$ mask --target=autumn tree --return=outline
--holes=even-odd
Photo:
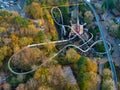
[[[54,89],[46,85],[43,85],[39,87],[38,90],[54,90]]]
[[[43,56],[41,55],[43,55],[41,51],[37,48],[28,48],[26,49],[25,49],[18,53],[12,58],[12,62],[13,66],[19,69],[25,70],[29,70],[29,69],[33,68],[38,65],[42,63],[41,62]]]
[[[53,41],[58,39],[58,35],[55,27],[54,21],[52,17],[48,11],[47,10],[43,11],[47,14],[44,16],[46,16],[48,28],[47,28],[49,31],[51,35],[51,39],[49,39]]]
[[[7,83],[4,83],[3,85],[3,89],[6,90],[11,90],[11,85]]]
[[[112,78],[112,72],[108,69],[104,69],[102,73],[103,76],[103,80],[110,79]]]
[[[109,80],[107,80],[103,81],[101,90],[114,90],[114,86],[112,85],[114,85],[114,81],[111,79]]]
[[[21,47],[29,45],[33,42],[33,39],[30,37],[23,37],[19,39],[19,46]]]
[[[37,34],[39,30],[34,26],[36,25],[31,24],[26,27],[21,27],[18,34],[20,36],[31,36],[32,37]]]
[[[5,27],[0,27],[0,33],[4,32],[6,29]]]
[[[44,50],[43,48],[44,54],[50,56],[48,55],[53,54],[56,50],[56,46],[55,48],[56,44],[52,43],[54,44],[48,44],[44,45]],[[48,40],[48,42],[49,42],[49,41]]]
[[[22,83],[18,85],[16,89],[17,90],[28,90],[25,85],[25,84]]]
[[[26,85],[28,90],[37,90],[39,86],[38,84],[40,84],[38,82],[40,81],[33,79],[35,78],[31,78],[27,81]],[[39,74],[40,74],[40,73],[39,72]]]
[[[41,31],[40,31],[37,33],[36,40],[37,38],[37,42],[44,42],[46,39],[45,34]]]
[[[80,55],[74,50],[76,49],[71,48],[67,50],[66,55],[65,57],[68,62],[71,63],[77,63],[77,62],[80,57]]]
[[[20,49],[20,48],[17,43],[13,48],[13,52],[15,53],[19,51]]]
[[[36,80],[40,80],[40,83],[44,85],[48,84],[47,83],[47,79],[50,74],[49,69],[44,67],[40,67],[40,69],[39,67],[35,73],[34,77]]]
[[[25,19],[24,19],[20,16],[15,16],[13,20],[14,20],[14,24],[15,24],[19,25],[23,27],[27,27],[29,24],[29,22]]]
[[[6,18],[10,17],[11,13],[7,12],[9,11],[4,10],[0,10],[0,16],[3,16],[4,19],[8,19]]]
[[[0,66],[4,65],[3,64],[3,60],[8,56],[11,56],[12,54],[12,49],[8,46],[2,46],[4,47],[0,48]]]
[[[1,49],[0,50],[0,66],[2,66],[3,65],[3,61],[5,57]]]
[[[111,73],[110,69],[107,68],[103,70],[102,75],[103,76],[102,81],[102,86],[101,90],[114,90],[114,81],[112,79],[112,71]]]
[[[18,36],[14,35],[16,34],[11,34],[11,40],[13,47],[17,45],[18,45],[19,40]]]
[[[94,17],[91,11],[87,11],[84,13],[85,19],[86,24],[87,23],[91,23]]]
[[[26,14],[29,18],[37,19],[41,18],[42,14],[43,13],[39,3],[35,2],[32,2],[31,4],[27,6],[25,10]]]
[[[81,90],[89,90],[87,89],[91,90],[95,90],[96,89],[97,81],[97,72],[96,74],[97,70],[97,66],[93,63],[91,62],[93,61],[91,61],[85,57],[82,56],[79,60],[78,63],[78,72],[77,77],[78,83],[80,87]],[[90,87],[92,86],[95,88]]]
[[[111,21],[110,25],[109,30],[110,35],[116,37],[120,38],[119,33],[120,35],[120,28],[119,30],[120,25],[116,24],[115,22]]]

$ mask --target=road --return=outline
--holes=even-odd
[[[100,90],[102,78],[101,80],[102,77],[101,77],[104,66],[104,63],[99,63],[99,70],[98,68],[99,72],[98,70],[99,74],[98,78],[99,77],[97,88],[97,90]]]
[[[25,1],[27,0],[18,0],[17,3],[18,4],[13,5],[15,4],[11,4],[10,3],[7,7],[6,4],[1,4],[3,5],[5,10],[11,11],[15,11],[19,13],[21,12],[25,4]],[[8,0],[4,0],[4,2],[8,2],[9,3]]]
[[[88,2],[89,1],[84,0],[87,5],[88,3],[88,5],[91,9],[92,10],[94,15],[95,15],[96,20],[98,24],[98,25],[101,35],[105,48],[105,51],[106,49],[108,59],[112,73],[113,78],[114,82],[115,90],[117,90],[117,77],[115,67],[112,60],[111,53],[110,52],[107,44],[106,41],[102,27],[100,21],[99,17],[96,12],[92,5]]]

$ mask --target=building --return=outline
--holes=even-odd
[[[83,25],[80,25],[80,23],[78,27],[77,24],[72,24],[72,29],[76,31],[77,33],[81,35],[82,33],[83,35],[83,28],[84,30]]]
[[[120,12],[118,10],[114,9],[110,12],[116,17],[120,17]]]

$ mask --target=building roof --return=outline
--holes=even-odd
[[[117,17],[120,16],[120,12],[118,10],[114,9],[113,8],[112,12],[116,18]]]
[[[80,29],[76,30],[77,24],[72,24],[72,28],[74,31],[75,29],[78,34],[82,34],[83,33],[83,29],[85,28],[82,27],[84,26],[79,24],[79,28]]]

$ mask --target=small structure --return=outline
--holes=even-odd
[[[120,17],[116,17],[118,18],[114,18],[116,19],[116,23],[119,24],[120,24]]]
[[[114,9],[111,11],[114,16],[116,17],[120,17],[120,12],[118,10]]]
[[[83,35],[83,25],[78,24],[80,25],[79,26],[76,24],[72,24],[72,28],[74,31],[75,29],[77,33],[81,35],[82,33]]]

